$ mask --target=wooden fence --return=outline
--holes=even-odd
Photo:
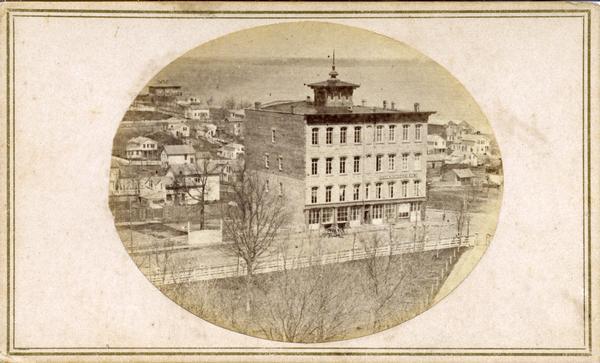
[[[431,251],[461,247],[471,247],[480,242],[477,234],[474,235],[418,242],[410,242],[394,243],[374,248],[355,248],[348,250],[342,250],[317,256],[296,256],[287,258],[280,254],[276,256],[270,256],[259,260],[255,269],[254,273],[259,274],[321,265],[359,260],[369,258],[426,251]],[[155,285],[165,285],[234,277],[246,276],[246,264],[240,260],[235,264],[216,266],[202,266],[163,274],[159,270],[147,277]]]
[[[126,226],[129,222],[133,223],[146,222],[150,223],[159,221],[164,223],[188,221],[199,221],[201,210],[201,205],[183,205],[179,206],[166,206],[156,209],[138,206],[129,208],[123,206],[112,208],[114,218],[116,224]],[[205,206],[205,213],[206,219],[210,215],[215,213],[216,205],[206,203]]]

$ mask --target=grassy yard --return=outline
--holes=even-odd
[[[433,188],[428,191],[428,197],[427,204],[428,208],[451,210],[460,210],[465,201],[468,205],[470,213],[479,213],[486,210],[486,204],[493,203],[500,197],[502,192],[497,189],[478,188],[468,187],[448,187],[446,188]]]
[[[447,276],[448,271],[442,277],[442,271],[448,262],[451,267],[457,259],[453,257],[454,251],[450,249],[437,252],[433,251],[383,257],[274,273],[255,275],[248,291],[245,278],[231,278],[207,281],[186,283],[161,287],[162,291],[174,301],[197,316],[222,327],[253,336],[283,341],[300,342],[321,342],[353,338],[390,328],[415,316],[427,308],[431,297],[435,295]],[[247,297],[251,296],[250,310],[246,311]],[[456,251],[458,257],[463,251]]]

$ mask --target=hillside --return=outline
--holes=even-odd
[[[252,307],[249,313],[245,310],[246,296],[246,280],[242,278],[231,278],[181,284],[162,287],[163,293],[191,312],[208,321],[220,326],[254,336],[283,341],[302,342],[319,342],[353,338],[390,328],[413,317],[426,310],[464,250],[442,250],[383,257],[254,276],[252,288]],[[372,273],[374,267],[378,273]]]

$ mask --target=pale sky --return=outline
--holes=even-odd
[[[189,52],[183,56],[201,57],[246,58],[262,57],[291,58],[316,58],[327,57],[335,49],[337,58],[374,59],[406,59],[423,58],[423,55],[402,43],[387,37],[365,30],[337,24],[309,21],[262,26],[233,33],[226,36],[207,43]]]
[[[362,84],[356,93],[356,102],[364,98],[372,105],[381,105],[382,100],[396,101],[398,108],[411,109],[414,102],[421,103],[422,109],[437,111],[431,119],[446,121],[466,121],[481,131],[487,133],[491,131],[488,121],[472,97],[457,79],[437,63],[404,43],[376,33],[359,28],[323,22],[303,21],[262,26],[235,32],[203,44],[185,54],[163,69],[153,80],[165,79],[181,85],[189,91],[201,97],[205,96],[246,98],[250,101],[268,101],[274,99],[303,99],[308,95],[303,84],[325,80],[330,69],[329,58],[335,48],[337,68],[341,80]],[[292,59],[310,59],[319,61],[322,65],[314,68],[314,62],[293,62]]]

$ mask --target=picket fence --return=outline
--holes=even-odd
[[[267,273],[329,264],[347,262],[369,258],[418,252],[440,250],[459,247],[471,247],[480,242],[477,234],[467,236],[417,242],[406,242],[389,244],[375,248],[355,248],[347,250],[341,250],[331,253],[318,255],[285,257],[281,254],[259,259],[254,274]],[[238,263],[216,266],[200,266],[189,269],[185,269],[174,272],[162,273],[158,271],[148,276],[149,280],[156,285],[165,285],[234,277],[246,276],[246,264],[240,259]]]

